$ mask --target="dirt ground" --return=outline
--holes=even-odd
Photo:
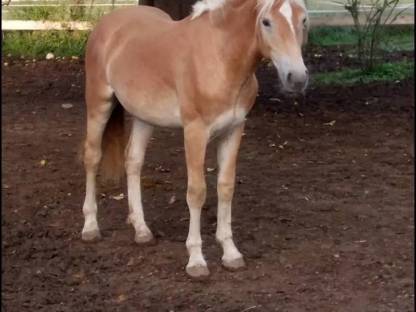
[[[99,218],[103,239],[95,244],[82,243],[80,237],[83,221],[84,172],[76,158],[84,127],[83,70],[82,60],[62,61],[38,61],[6,60],[9,64],[3,67],[2,98],[2,254],[2,311],[321,311],[381,312],[413,311],[414,294],[413,269],[413,123],[414,117],[413,80],[353,87],[311,88],[305,99],[296,103],[279,95],[275,71],[264,66],[259,71],[261,90],[255,108],[249,115],[238,163],[238,182],[234,201],[233,226],[236,243],[246,257],[247,269],[237,272],[228,272],[221,267],[220,248],[215,241],[216,205],[216,170],[207,172],[208,196],[203,212],[203,249],[212,274],[206,282],[191,281],[183,271],[187,261],[185,242],[188,229],[188,213],[185,200],[186,175],[181,130],[157,130],[150,144],[143,175],[145,213],[147,221],[158,241],[157,245],[144,247],[134,244],[132,227],[125,224],[128,209],[126,199],[116,200],[111,197],[126,192],[126,187],[102,185],[99,192]],[[207,167],[216,169],[215,148],[213,143],[207,155]],[[315,59],[315,69],[323,66]],[[71,108],[62,108],[65,103],[73,104]]]

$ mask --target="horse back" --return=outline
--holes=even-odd
[[[166,28],[171,27],[174,22],[169,15],[157,8],[146,6],[137,6],[117,9],[102,18],[97,24],[91,33],[87,42],[85,60],[86,58],[86,65],[91,64],[91,65],[100,63],[103,65],[107,64],[113,53],[120,48],[130,40],[141,40],[145,41],[147,36],[157,37],[159,33],[165,32]]]

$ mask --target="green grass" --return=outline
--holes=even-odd
[[[83,56],[86,42],[89,33],[85,31],[15,31],[12,32],[5,32],[4,35],[2,49],[3,55],[7,55],[10,54],[16,57],[22,56],[29,57],[44,57],[47,53],[52,52],[56,56]]]
[[[60,2],[60,6],[48,6],[16,7],[9,9],[7,13],[7,19],[26,20],[37,20],[60,21],[95,21],[105,14],[112,10],[111,6],[102,8],[78,7],[71,7],[68,5],[71,1],[65,0]]]
[[[309,35],[309,43],[314,45],[323,46],[350,45],[355,45],[357,41],[357,38],[352,27],[318,27],[311,29]],[[395,26],[385,27],[382,31],[381,49],[388,51],[409,51],[414,50],[414,25],[409,25],[407,26]]]
[[[69,14],[69,8],[62,5],[61,6],[51,7],[45,7],[39,6],[29,7],[13,8],[8,14],[8,19],[25,20],[42,20],[61,21],[68,20]]]
[[[321,85],[347,85],[362,84],[381,81],[390,81],[403,80],[409,78],[414,77],[414,62],[404,61],[402,62],[381,64],[377,66],[370,72],[363,72],[359,69],[346,69],[336,72],[318,73],[312,76],[312,84],[316,86]]]

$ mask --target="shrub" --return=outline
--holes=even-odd
[[[376,54],[379,50],[381,42],[381,31],[384,27],[382,26],[391,25],[405,9],[395,12],[400,0],[371,0],[369,10],[362,10],[362,4],[361,0],[346,0],[344,4],[345,9],[349,12],[354,22],[354,28],[357,38],[357,54],[363,70],[372,70],[374,67],[376,58]]]

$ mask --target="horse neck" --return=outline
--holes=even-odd
[[[204,20],[204,27],[212,29],[212,41],[223,60],[223,64],[229,69],[229,71],[238,77],[241,76],[247,77],[253,74],[258,63],[261,58],[259,50],[256,32],[256,17],[257,19],[256,5],[257,1],[253,0],[229,0],[224,7],[208,13]]]

